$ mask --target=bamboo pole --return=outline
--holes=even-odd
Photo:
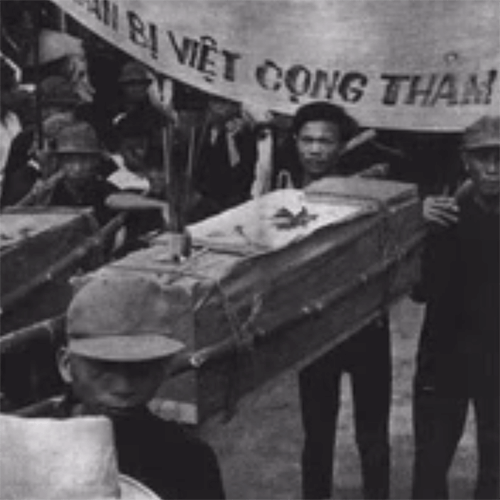
[[[183,202],[182,207],[183,219],[183,225],[187,225],[187,216],[191,203],[191,197],[194,168],[196,149],[196,128],[195,124],[191,124],[189,129],[188,148],[187,166],[184,180],[183,193]]]
[[[172,139],[171,126],[166,120],[161,132],[162,142],[162,147],[163,167],[165,176],[166,190],[166,200],[168,204],[169,226],[169,230],[173,232],[178,232],[178,216],[176,204],[177,197],[176,188],[176,175],[174,175],[171,151],[172,153]]]

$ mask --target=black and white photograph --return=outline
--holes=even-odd
[[[274,500],[283,499],[388,500],[500,499],[500,0],[0,0],[0,500]]]

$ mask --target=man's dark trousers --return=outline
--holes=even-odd
[[[335,436],[340,404],[341,377],[343,373],[350,373],[352,384],[356,441],[360,454],[365,498],[382,499],[389,498],[390,469],[389,418],[391,394],[391,351],[388,319],[384,318],[370,324],[352,337],[301,371],[299,377],[299,384],[302,418],[305,435],[305,440],[302,456],[302,492],[305,499],[331,498]]]

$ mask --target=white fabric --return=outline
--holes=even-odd
[[[257,148],[257,161],[255,167],[255,171],[254,181],[251,187],[251,197],[256,198],[263,195],[271,190],[271,185],[273,166],[272,156],[274,144],[272,133],[268,130],[263,136],[258,139]]]
[[[315,231],[325,226],[335,224],[354,216],[362,211],[362,206],[351,203],[345,203],[341,200],[318,202],[307,199],[303,191],[291,189],[272,191],[259,198],[250,201],[196,224],[189,226],[193,241],[210,247],[210,245],[247,248],[257,250],[266,251],[279,249],[304,238]],[[302,222],[294,224],[293,219],[298,220],[303,213]],[[287,212],[288,216],[283,219],[282,211]]]
[[[236,132],[230,131],[226,131],[225,135],[228,151],[229,163],[231,167],[236,167],[240,162],[240,156],[239,152],[237,148],[236,140],[235,138]]]
[[[496,113],[500,104],[500,80],[498,76],[498,61],[500,53],[500,2],[496,0],[387,0],[383,1],[365,0],[168,0],[123,0],[112,2],[108,14],[95,6],[97,2],[53,0],[67,13],[106,40],[161,73],[212,94],[289,114],[294,112],[298,106],[314,100],[327,100],[342,105],[365,126],[425,130],[461,130],[484,114]]]
[[[116,154],[111,156],[118,167],[118,170],[108,177],[107,180],[122,190],[128,189],[137,190],[143,193],[147,192],[150,187],[150,182],[144,177],[139,176],[126,168],[123,159],[121,155]]]
[[[63,420],[47,418],[24,418],[8,415],[0,415],[0,441],[3,447],[0,456],[0,495],[3,500],[110,500],[119,498],[123,500],[161,500],[149,489],[134,479],[119,474],[118,470],[112,425],[110,420],[102,416],[92,416],[73,418]]]
[[[18,117],[15,113],[8,111],[3,121],[0,121],[0,190],[2,185],[4,170],[8,157],[11,145],[14,138],[20,133],[22,129],[20,121]]]

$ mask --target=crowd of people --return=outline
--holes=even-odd
[[[123,63],[117,82],[121,95],[121,111],[105,124],[92,104],[93,89],[81,43],[67,34],[44,29],[38,42],[41,79],[34,97],[19,89],[20,69],[2,56],[2,100],[0,158],[2,210],[15,205],[92,207],[97,221],[103,226],[116,215],[107,202],[109,196],[126,190],[148,198],[179,204],[184,224],[208,217],[285,184],[299,188],[326,176],[366,175],[403,180],[412,158],[378,142],[339,106],[324,102],[308,103],[297,110],[284,134],[279,117],[270,112],[258,119],[244,105],[215,96],[206,96],[204,108],[184,113],[159,98],[159,75],[134,59]],[[423,191],[423,215],[429,227],[424,256],[422,280],[416,295],[427,304],[417,359],[413,399],[415,446],[413,498],[448,498],[447,474],[463,429],[469,403],[473,404],[477,424],[478,476],[474,498],[499,498],[499,258],[500,116],[485,116],[465,129],[456,156],[462,159],[454,177],[432,193]],[[213,449],[178,424],[160,420],[145,408],[163,378],[171,373],[170,360],[184,346],[164,334],[164,324],[176,326],[174,297],[167,298],[154,281],[124,279],[95,281],[83,286],[75,295],[67,313],[67,341],[59,356],[59,370],[69,389],[63,400],[23,417],[48,416],[62,419],[86,415],[107,415],[114,423],[119,470],[143,482],[162,498],[225,498],[222,475]],[[354,336],[301,370],[298,381],[304,436],[302,459],[302,498],[331,498],[333,463],[341,375],[348,372],[353,384],[356,442],[360,452],[364,498],[390,498],[390,457],[391,347],[389,318],[382,314]],[[154,209],[129,217],[127,250],[136,248],[142,234],[169,227],[162,211]],[[350,149],[353,139],[368,137]]]

